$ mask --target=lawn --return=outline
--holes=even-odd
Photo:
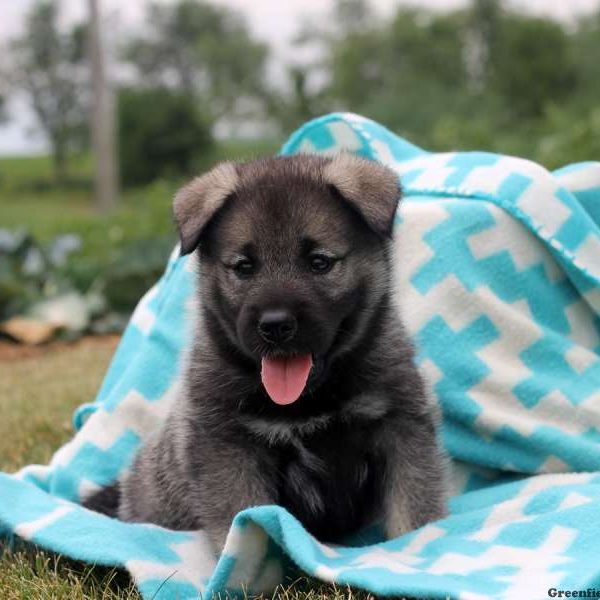
[[[72,436],[71,414],[78,405],[93,399],[117,342],[116,338],[91,338],[71,345],[55,344],[43,350],[24,350],[0,342],[0,470],[11,472],[27,464],[47,462],[54,451]],[[14,553],[8,552],[0,560],[0,597],[4,600],[30,599],[75,600],[97,599],[112,600],[138,597],[135,589],[117,572],[84,567],[45,553],[26,549]]]

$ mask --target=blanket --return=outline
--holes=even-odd
[[[397,539],[382,542],[374,532],[361,534],[341,546],[326,545],[309,535],[292,515],[278,506],[251,507],[235,516],[222,556],[215,557],[204,531],[177,532],[150,525],[123,523],[81,508],[80,499],[114,480],[127,469],[139,445],[162,422],[177,393],[180,361],[189,340],[190,305],[194,290],[193,259],[173,254],[162,278],[141,301],[131,319],[95,401],[80,408],[74,416],[75,435],[45,466],[31,465],[12,475],[0,473],[0,534],[6,539],[19,538],[76,559],[128,569],[145,599],[203,598],[225,590],[268,590],[283,581],[293,567],[319,579],[366,589],[376,594],[472,600],[488,598],[542,599],[561,592],[600,587],[600,242],[600,162],[579,163],[551,173],[531,161],[484,152],[429,153],[400,138],[373,121],[348,113],[331,114],[303,125],[282,148],[282,154],[352,152],[384,163],[399,172],[405,195],[398,213],[394,245],[396,269],[394,291],[418,348],[418,361],[443,412],[442,439],[453,461],[450,516]]]

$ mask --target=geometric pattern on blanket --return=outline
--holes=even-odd
[[[194,292],[193,260],[173,253],[162,279],[144,296],[132,317],[95,401],[80,408],[74,416],[76,434],[45,466],[31,465],[14,475],[0,474],[0,531],[8,540],[15,536],[76,559],[127,568],[146,599],[196,598],[228,589],[270,589],[295,567],[324,580],[358,586],[379,594],[461,598],[547,598],[548,588],[583,589],[600,584],[600,375],[600,162],[579,163],[551,173],[531,161],[483,152],[428,153],[371,121],[351,113],[335,113],[307,123],[283,146],[282,154],[352,152],[384,163],[398,172],[406,193],[397,217],[395,291],[406,323],[417,343],[419,362],[443,413],[442,439],[453,460],[451,516],[395,540],[380,543],[375,532],[363,532],[345,546],[327,546],[318,542],[285,510],[276,506],[248,508],[235,518],[222,556],[217,561],[203,532],[174,532],[150,525],[122,523],[79,507],[79,500],[126,471],[139,444],[158,427],[177,393],[178,372],[188,339],[191,300]]]

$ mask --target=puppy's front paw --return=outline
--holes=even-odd
[[[229,528],[221,527],[214,527],[207,530],[212,546],[216,556],[220,556],[224,549],[228,533],[229,533]]]
[[[384,528],[386,539],[394,539],[413,530],[415,527],[408,510],[404,510],[402,506],[393,506],[388,509],[384,523]]]
[[[389,500],[384,520],[384,527],[386,539],[393,539],[419,528],[431,522],[444,518],[447,514],[444,502],[442,498],[432,498],[429,502],[424,501],[418,506],[411,506],[411,503],[407,502],[405,497],[398,495]]]

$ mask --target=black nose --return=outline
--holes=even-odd
[[[297,329],[297,322],[295,317],[288,311],[284,309],[272,309],[264,312],[259,319],[258,328],[261,337],[266,341],[276,343],[280,343],[290,341],[296,333]]]

